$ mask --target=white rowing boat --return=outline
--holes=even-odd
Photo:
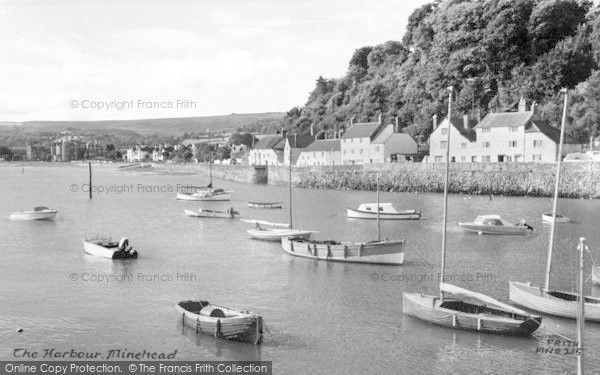
[[[190,210],[184,209],[184,213],[188,216],[192,217],[211,218],[234,218],[241,215],[236,211],[232,208],[227,209],[227,211],[222,211],[203,209],[202,208],[197,210]]]
[[[531,226],[527,225],[524,220],[517,224],[513,224],[503,219],[497,215],[480,215],[472,222],[459,222],[459,226],[465,230],[470,232],[474,232],[480,234],[514,235],[523,235],[534,229]]]
[[[361,219],[377,219],[377,207],[379,206],[379,220],[418,220],[421,216],[420,210],[398,210],[390,203],[381,203],[378,205],[377,203],[362,203],[357,209],[347,208],[347,217]]]
[[[87,254],[103,258],[114,259],[137,258],[139,253],[130,246],[127,238],[123,238],[118,242],[110,240],[112,239],[98,237],[100,238],[86,239],[83,240],[84,250]]]
[[[10,220],[52,220],[57,216],[58,211],[54,209],[49,209],[48,207],[40,206],[41,207],[36,207],[31,211],[23,211],[12,213],[10,215]]]
[[[299,237],[306,239],[309,239],[314,231],[296,229],[290,228],[289,224],[279,223],[274,223],[258,220],[248,220],[242,219],[242,221],[256,224],[255,228],[249,229],[246,231],[252,238],[267,241],[280,241],[284,237],[290,236]]]

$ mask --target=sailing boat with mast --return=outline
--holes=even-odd
[[[194,192],[181,192],[177,194],[177,200],[198,201],[231,201],[231,191],[226,191],[222,189],[217,189],[213,188],[212,173],[212,153],[211,146],[210,129],[207,129],[208,135],[209,159],[209,184],[205,187],[194,187]]]
[[[330,240],[323,241],[309,240],[292,236],[281,237],[282,249],[290,255],[308,258],[324,260],[357,263],[365,263],[378,264],[399,265],[403,264],[405,240],[390,240],[386,239],[382,240],[380,234],[380,220],[378,211],[377,216],[377,240],[368,242],[341,242]],[[379,205],[379,172],[377,175],[377,205]]]
[[[431,323],[451,328],[487,333],[491,333],[515,336],[528,336],[541,325],[541,317],[532,315],[524,311],[503,303],[489,296],[452,285],[444,282],[447,224],[448,191],[451,123],[451,113],[452,87],[449,87],[448,120],[447,124],[446,157],[444,192],[442,250],[440,291],[440,296],[425,295],[421,293],[403,293],[403,313]],[[444,293],[454,294],[455,298],[447,298]]]
[[[267,241],[281,241],[282,237],[292,236],[304,239],[309,239],[314,231],[295,229],[293,227],[292,202],[292,184],[291,153],[290,151],[289,168],[288,166],[289,192],[289,223],[275,223],[259,220],[249,220],[241,219],[246,222],[256,224],[256,228],[248,229],[247,232],[252,238]]]
[[[533,286],[529,283],[513,281],[509,281],[509,300],[515,304],[537,311],[552,315],[574,319],[577,317],[578,305],[578,297],[577,293],[566,291],[550,290],[550,278],[552,267],[552,258],[556,220],[551,222],[551,229],[548,247],[544,288]],[[564,87],[561,91],[564,95],[564,100],[558,151],[556,176],[553,205],[552,217],[556,217],[561,165],[562,151],[565,127],[568,98],[567,90]],[[600,298],[585,296],[585,320],[600,322]]]

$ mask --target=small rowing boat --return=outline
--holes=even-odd
[[[557,213],[554,217],[551,213],[543,213],[542,216],[542,221],[545,222],[550,223],[554,222],[559,223],[566,223],[570,222],[570,218],[563,215]]]
[[[226,191],[222,189],[211,189],[209,190],[199,190],[192,193],[177,193],[177,200],[198,201],[231,201],[231,191]]]
[[[185,214],[191,217],[214,218],[233,218],[241,215],[231,207],[226,211],[222,211],[210,210],[206,209],[190,210],[184,209]]]
[[[31,211],[23,211],[12,213],[10,215],[10,220],[53,220],[59,211],[52,209],[47,208],[49,207],[39,206],[41,207],[36,207]]]
[[[248,207],[253,208],[276,209],[282,208],[282,202],[248,202]]]
[[[195,329],[197,333],[212,335],[217,338],[261,344],[263,329],[263,319],[259,314],[248,311],[243,311],[212,304],[207,301],[193,301],[189,300],[177,303],[176,309],[182,316],[182,320],[183,324]]]
[[[347,218],[368,219],[377,219],[377,211],[379,206],[379,220],[418,220],[421,216],[420,210],[398,210],[390,203],[381,203],[378,205],[377,203],[362,203],[357,209],[347,208]]]
[[[103,258],[114,259],[137,258],[139,253],[131,247],[127,238],[122,238],[119,242],[113,241],[110,239],[98,237],[100,238],[88,239],[83,240],[84,247],[84,251],[88,254]]]
[[[265,241],[280,241],[284,237],[290,236],[299,237],[306,239],[309,239],[314,231],[295,229],[291,228],[289,224],[279,223],[274,223],[258,220],[246,220],[242,219],[242,221],[256,224],[256,228],[248,229],[247,232],[252,238]]]

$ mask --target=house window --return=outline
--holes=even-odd
[[[504,158],[504,162],[512,162],[512,158],[511,156],[505,155]]]
[[[461,143],[461,149],[466,149],[467,148],[467,144],[465,143]]]
[[[483,156],[482,159],[483,162],[490,162],[491,160],[491,156],[489,155],[485,155],[487,156]]]
[[[442,128],[441,130],[441,134],[443,135],[447,135],[448,131],[448,128]]]
[[[379,152],[380,148],[379,146],[376,146],[375,149],[376,152]]]
[[[472,156],[471,158],[471,162],[473,162],[473,163],[477,161],[477,157],[476,156]]]
[[[543,143],[542,140],[534,140],[533,143],[533,147],[543,147]]]
[[[535,161],[539,161],[543,160],[541,158],[541,154],[536,154],[532,155],[532,160]]]
[[[440,141],[440,148],[445,149],[447,146],[447,141]]]
[[[442,156],[435,156],[435,162],[441,162],[442,160]]]
[[[360,152],[360,154],[363,154],[363,150],[361,147]]]
[[[482,144],[482,148],[490,148],[490,142],[483,142]]]
[[[509,128],[509,132],[518,132],[518,128],[517,126],[513,126]]]
[[[353,150],[352,148],[351,153],[354,154],[354,149]]]
[[[466,162],[466,156],[461,156],[461,162]]]
[[[489,133],[491,132],[491,128],[482,128],[482,133]]]
[[[509,147],[517,147],[517,141],[513,141],[515,140],[507,142],[509,143]]]

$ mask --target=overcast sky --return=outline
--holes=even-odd
[[[88,0],[78,1],[30,0],[0,1],[0,121],[125,119],[217,115],[236,113],[279,112],[304,104],[318,77],[337,78],[344,75],[353,52],[357,48],[403,38],[408,17],[414,9],[430,1],[418,0],[255,0],[179,0],[173,1],[151,0]],[[96,109],[103,104],[112,108]]]

